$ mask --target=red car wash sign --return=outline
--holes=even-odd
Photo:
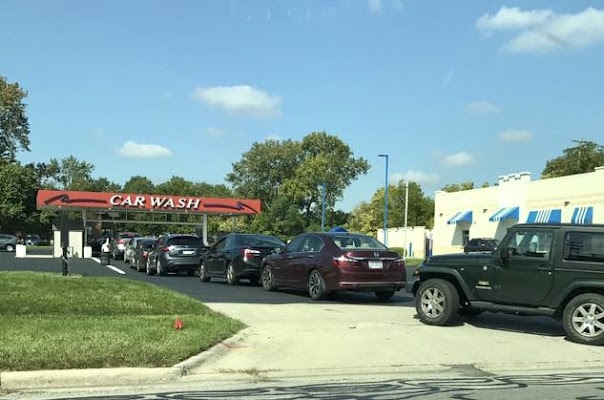
[[[37,209],[50,208],[92,209],[155,211],[170,211],[229,214],[259,214],[261,207],[261,200],[245,199],[215,198],[187,196],[155,195],[151,194],[136,194],[49,190],[39,190],[37,196]]]

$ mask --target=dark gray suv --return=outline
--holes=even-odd
[[[16,235],[3,233],[0,233],[0,250],[4,250],[8,252],[12,252],[16,250],[17,239]]]
[[[148,275],[165,275],[169,272],[173,272],[178,273],[182,271],[186,271],[188,275],[193,276],[198,266],[199,260],[199,253],[203,246],[202,240],[198,237],[193,235],[179,234],[161,236],[155,243],[151,252],[147,256],[146,271]]]

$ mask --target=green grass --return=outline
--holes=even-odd
[[[212,311],[203,304],[188,297],[149,284],[130,281],[123,278],[79,277],[64,277],[54,274],[27,272],[0,272],[0,370],[24,370],[117,367],[160,367],[171,366],[210,347],[245,327],[242,323]],[[176,331],[173,326],[177,316],[184,322],[184,329]]]

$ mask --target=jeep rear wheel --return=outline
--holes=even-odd
[[[442,326],[449,324],[454,321],[458,314],[459,306],[459,295],[454,285],[447,281],[442,279],[431,279],[421,284],[418,291],[416,299],[416,310],[421,321],[426,324]]]
[[[563,317],[563,326],[570,340],[581,344],[600,345],[604,344],[604,296],[594,293],[587,293],[575,297],[568,303],[564,310]]]

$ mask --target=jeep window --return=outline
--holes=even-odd
[[[552,246],[553,238],[553,232],[549,231],[531,230],[529,231],[517,231],[507,244],[508,254],[512,249],[511,253],[515,256],[528,257],[545,258],[549,258],[549,254]]]
[[[568,232],[565,237],[564,248],[564,260],[571,261],[579,261],[604,263],[604,233],[588,232]]]

